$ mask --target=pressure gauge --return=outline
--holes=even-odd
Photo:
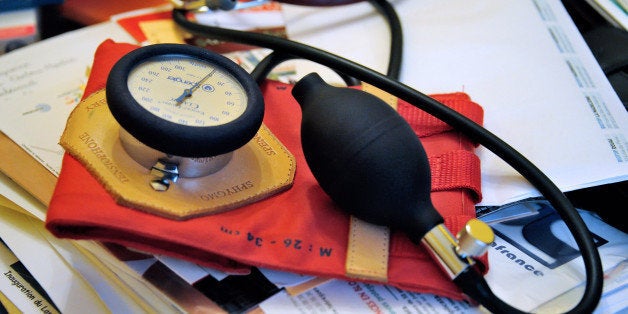
[[[123,56],[113,67],[107,79],[106,98],[110,111],[121,127],[120,140],[127,153],[136,161],[146,167],[165,173],[162,177],[165,188],[179,177],[196,177],[210,174],[218,170],[228,162],[232,152],[249,142],[261,126],[264,110],[263,97],[259,88],[251,76],[234,62],[223,56],[195,46],[176,44],[157,44],[139,48]],[[153,188],[164,189],[157,184]]]

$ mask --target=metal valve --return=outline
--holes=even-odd
[[[477,257],[483,255],[494,240],[494,233],[490,226],[481,220],[475,218],[468,221],[463,229],[457,234],[458,244],[455,249],[457,254],[462,258],[473,257]]]
[[[421,241],[428,249],[428,252],[437,260],[444,271],[453,279],[463,272],[470,266],[474,264],[474,257],[484,254],[489,246],[494,240],[494,234],[492,229],[485,223],[478,219],[470,219],[456,237],[446,228],[444,224],[440,224],[435,227],[426,234]]]

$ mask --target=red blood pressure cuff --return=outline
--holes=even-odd
[[[63,160],[62,169],[47,213],[46,226],[57,238],[88,239],[114,243],[152,253],[172,256],[233,273],[246,273],[251,266],[264,267],[317,276],[346,279],[345,266],[349,228],[349,217],[336,207],[318,185],[307,166],[300,144],[300,107],[291,95],[292,85],[267,80],[261,87],[265,98],[265,112],[264,123],[295,157],[297,168],[293,186],[289,190],[256,203],[218,214],[177,221],[118,205],[115,201],[82,164],[66,152]],[[398,111],[411,125],[421,139],[429,158],[432,171],[432,201],[445,220],[445,225],[454,233],[458,232],[470,218],[476,217],[474,205],[481,199],[479,158],[473,153],[475,144],[440,121],[402,101],[398,101]],[[456,299],[464,298],[459,290],[431,259],[423,248],[412,243],[402,234],[393,232],[391,237],[387,284],[411,291],[436,294]],[[84,97],[104,87],[109,70],[120,57],[138,46],[115,43],[109,40],[102,43],[96,52],[93,66]],[[482,124],[482,109],[464,93],[432,95],[438,100]],[[487,271],[486,255],[479,264]]]

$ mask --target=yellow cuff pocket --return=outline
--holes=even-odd
[[[81,102],[73,111],[69,118],[60,141],[61,146],[71,155],[81,162],[89,171],[121,205],[177,220],[181,220],[203,215],[216,213],[239,207],[266,198],[291,187],[294,179],[296,164],[294,157],[266,126],[262,126],[250,142],[233,152],[233,156],[228,164],[216,173],[202,177],[192,178],[181,178],[167,191],[160,192],[153,189],[150,184],[151,179],[150,170],[142,166],[130,157],[123,148],[118,135],[120,127],[109,111],[104,89],[94,93]]]

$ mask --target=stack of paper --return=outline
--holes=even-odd
[[[558,1],[534,0],[505,4],[498,1],[471,4],[461,0],[447,3],[438,1],[394,3],[403,22],[407,36],[402,81],[428,93],[465,91],[485,107],[487,127],[520,149],[553,178],[563,190],[569,190],[628,179],[628,116]],[[169,313],[192,312],[197,308],[225,311],[199,287],[219,284],[230,275],[164,256],[157,256],[90,241],[71,241],[54,238],[43,227],[48,202],[61,165],[62,149],[57,143],[68,115],[81,98],[96,46],[106,38],[127,42],[138,42],[115,22],[89,27],[29,46],[0,57],[0,131],[0,154],[9,161],[0,164],[0,236],[6,245],[0,247],[2,304],[28,312],[33,309],[67,312],[121,313],[150,312]],[[466,303],[429,295],[410,293],[385,286],[306,277],[260,269],[261,276],[270,282],[270,292],[258,310],[270,313],[347,313],[360,309],[387,312],[479,312]],[[577,290],[583,280],[578,258],[566,261],[561,269],[553,267],[547,255],[531,253],[517,238],[518,232],[505,223],[494,226],[501,233],[489,254],[492,264],[488,279],[503,298],[525,310],[544,309],[568,309],[579,296]],[[287,5],[283,7],[290,37],[328,50],[384,72],[387,54],[387,30],[367,2],[344,7],[319,9]],[[628,305],[609,301],[626,299],[626,235],[587,215],[587,221],[598,236],[608,242],[600,246],[609,279],[608,295],[599,306],[601,312],[625,309]],[[525,181],[487,151],[481,150],[485,205],[500,205],[538,195]],[[528,271],[511,267],[512,255],[526,256],[526,263],[536,270],[542,270],[554,293],[531,294],[524,297],[508,293],[513,282],[538,285]],[[22,264],[42,288],[39,292],[16,271]],[[313,68],[308,63],[294,63],[288,71],[296,68],[301,76]],[[564,237],[562,227],[552,227],[552,233]],[[356,44],[348,45],[338,36],[347,36]],[[269,51],[252,52],[257,59]],[[570,280],[560,281],[567,271]]]

